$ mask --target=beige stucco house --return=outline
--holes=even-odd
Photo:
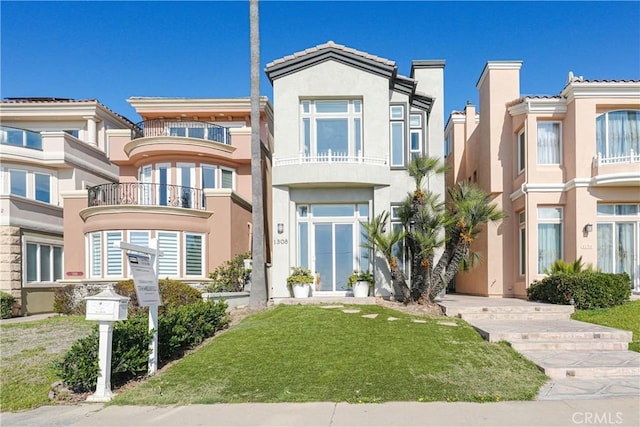
[[[65,251],[63,283],[91,284],[112,282],[131,277],[123,251],[113,244],[120,241],[148,247],[156,238],[159,249],[165,253],[158,260],[158,277],[178,279],[193,284],[206,284],[210,272],[223,262],[251,249],[252,226],[251,207],[251,138],[249,98],[215,99],[132,97],[128,101],[144,120],[119,134],[118,138],[111,141],[108,157],[118,168],[117,176],[97,182],[83,190],[63,192],[64,204],[64,237]],[[263,166],[266,189],[270,188],[270,155],[272,144],[272,109],[265,97],[260,100],[260,136],[263,148]],[[265,191],[265,207],[270,205],[269,191]]]
[[[96,100],[77,100],[53,98],[12,98],[0,101],[0,219],[0,289],[10,293],[17,299],[23,315],[51,310],[53,289],[57,281],[64,278],[64,261],[66,257],[63,239],[63,215],[64,201],[59,193],[81,190],[103,182],[118,181],[118,167],[109,160],[109,148],[112,140],[122,132],[128,133],[134,123],[110,110]]]
[[[578,258],[606,272],[626,272],[631,276],[633,291],[640,291],[640,81],[593,81],[569,74],[565,87],[555,96],[522,96],[519,86],[520,61],[489,61],[478,79],[479,112],[473,104],[450,115],[445,130],[445,152],[450,171],[446,178],[448,186],[463,181],[474,182],[492,195],[494,200],[509,216],[501,225],[488,225],[474,245],[484,261],[472,271],[458,274],[455,280],[455,291],[477,295],[525,297],[527,288],[532,282],[545,276],[545,271],[557,258],[572,262]]]
[[[339,296],[348,294],[347,278],[356,269],[372,271],[376,278],[375,295],[389,296],[392,291],[385,261],[363,248],[362,224],[385,210],[392,213],[390,227],[401,227],[396,208],[415,184],[405,170],[411,158],[420,154],[443,158],[443,86],[444,60],[421,60],[412,62],[410,77],[400,75],[395,62],[341,45],[329,42],[276,60],[267,65],[266,73],[273,85],[274,109],[274,153],[272,182],[273,212],[273,262],[270,270],[273,299],[291,296],[286,280],[292,266],[301,266],[311,269],[316,278],[312,290],[314,296]],[[441,195],[444,191],[444,176],[429,181],[429,189]],[[405,261],[399,248],[400,263]]]

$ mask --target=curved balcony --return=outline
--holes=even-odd
[[[599,153],[594,158],[592,164],[592,175],[595,185],[628,185],[635,186],[640,183],[640,171],[639,167],[640,161],[640,153],[631,149],[627,155],[614,156],[606,157]]]
[[[103,206],[163,206],[184,208],[200,210],[205,210],[205,204],[202,190],[195,188],[163,184],[139,183],[113,183],[111,184],[104,184],[95,186],[88,189],[88,207]]]
[[[166,119],[150,119],[137,123],[132,129],[131,140],[147,137],[170,136],[170,137],[202,139],[223,144],[230,145],[231,143],[229,128],[224,127],[208,122],[192,120]]]
[[[42,150],[42,138],[40,133],[23,129],[6,126],[0,126],[0,143],[3,144],[28,148],[38,150]]]

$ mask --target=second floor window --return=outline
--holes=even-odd
[[[561,163],[561,127],[559,122],[538,122],[537,127],[537,164],[542,165],[556,165]]]
[[[357,156],[362,154],[363,145],[362,140],[362,100],[301,100],[301,109],[302,149],[305,155],[322,157],[330,154],[334,156]]]
[[[630,156],[632,152],[636,154],[640,153],[640,111],[635,111],[613,111],[605,113],[597,117],[596,121],[597,137],[596,135],[597,147],[597,152],[604,158],[613,158],[617,157]]]

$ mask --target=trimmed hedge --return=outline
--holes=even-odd
[[[159,291],[161,296],[162,304],[159,308],[160,313],[164,312],[172,307],[188,305],[202,300],[202,292],[181,281],[169,279],[159,279]],[[129,305],[129,315],[133,315],[142,311],[146,312],[148,309],[139,306],[133,280],[120,281],[114,287],[114,292],[120,295],[130,298]]]
[[[622,304],[629,300],[631,292],[631,283],[629,275],[625,273],[616,274],[591,271],[584,271],[579,273],[564,273],[554,274],[532,284],[527,291],[529,300],[559,304],[570,305],[573,298],[574,306],[578,309],[589,309],[609,307]]]
[[[0,291],[0,318],[4,319],[8,319],[12,317],[12,310],[13,304],[17,301],[14,297],[8,293]]]
[[[192,303],[202,299],[202,295],[200,291],[181,281],[169,279],[159,279],[159,289],[163,304],[159,307],[159,311],[163,311],[172,306],[179,306]],[[85,315],[86,304],[83,297],[84,293],[97,293],[97,290],[91,290],[87,291],[82,285],[68,285],[64,287],[56,289],[54,296],[54,311],[58,313],[72,315]],[[139,312],[145,312],[148,310],[139,306],[138,303],[133,280],[127,280],[116,283],[114,287],[114,292],[123,296],[131,298],[128,307],[130,317]]]
[[[158,349],[159,364],[165,364],[179,356],[185,351],[199,344],[227,324],[226,303],[200,300],[192,304],[171,307],[159,314]],[[112,385],[121,385],[132,379],[142,376],[147,373],[149,347],[152,337],[148,330],[148,320],[146,315],[141,312],[124,321],[114,323],[112,347]],[[95,390],[99,371],[98,362],[99,330],[96,325],[91,335],[76,341],[60,362],[53,364],[54,371],[70,389],[76,392],[83,392]]]

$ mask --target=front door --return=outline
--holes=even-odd
[[[338,223],[324,222],[322,223],[314,223],[314,253],[312,258],[314,261],[314,265],[312,269],[316,274],[316,290],[333,292],[338,291],[347,292],[347,278],[353,272],[354,258],[354,248],[353,223]]]

